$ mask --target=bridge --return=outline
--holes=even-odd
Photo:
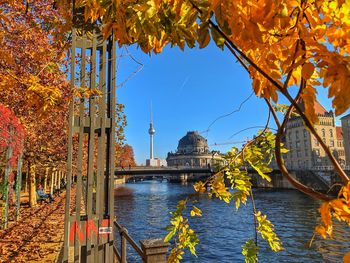
[[[142,166],[136,166],[132,167],[125,167],[127,168],[116,167],[114,175],[152,175],[159,174],[157,175],[166,174],[173,174],[171,175],[178,174],[204,174],[208,173],[212,174],[213,173],[213,169],[206,167],[181,166],[175,167],[162,167]]]
[[[166,179],[172,182],[183,182],[200,180],[214,173],[213,169],[209,167],[180,166],[176,167],[160,167],[138,166],[123,168],[117,166],[115,171],[116,181],[120,180],[124,183],[129,180],[150,179]],[[326,192],[336,183],[340,180],[334,171],[333,167],[329,166],[317,166],[307,170],[295,169],[290,170],[292,176],[304,184],[317,190]],[[254,186],[259,187],[287,188],[291,188],[291,186],[284,176],[282,176],[281,172],[276,168],[269,174],[273,181],[269,183],[261,179],[251,167],[248,171],[253,176],[252,181]],[[347,173],[350,174],[349,167],[343,167]],[[122,176],[122,178],[117,179],[117,176]]]

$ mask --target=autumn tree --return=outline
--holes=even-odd
[[[13,186],[15,177],[12,171],[14,169],[18,162],[17,162],[21,155],[23,150],[24,130],[22,125],[21,125],[16,117],[11,110],[7,108],[0,104],[0,174],[1,190],[2,208],[0,212],[1,213],[0,228],[7,227],[9,205],[11,204],[13,196]],[[17,191],[17,200],[19,197]],[[16,211],[18,212],[18,206]],[[18,166],[17,169],[18,172]]]
[[[2,29],[0,33],[1,48],[0,53],[0,101],[13,110],[23,124],[27,135],[24,144],[24,160],[28,170],[30,181],[30,204],[35,206],[35,165],[53,165],[54,161],[65,161],[66,149],[66,118],[68,110],[68,100],[70,96],[64,70],[66,55],[65,51],[69,46],[69,34],[63,29],[69,27],[69,20],[64,20],[59,11],[54,8],[54,1],[35,1],[31,2],[3,1],[0,5],[0,17]]]
[[[124,167],[135,166],[136,164],[134,157],[134,152],[132,146],[131,146],[127,144],[123,145],[119,144],[116,144],[116,167]]]
[[[350,9],[348,1],[342,0],[326,1],[322,0],[310,1],[305,0],[281,1],[265,0],[261,1],[231,0],[144,0],[139,1],[83,0],[76,2],[77,7],[85,7],[85,20],[102,22],[105,38],[113,33],[120,45],[137,43],[144,52],[160,53],[165,45],[193,48],[197,45],[204,49],[212,39],[221,50],[226,47],[250,75],[253,89],[256,95],[265,101],[277,126],[277,135],[270,134],[267,129],[253,140],[245,145],[242,150],[233,149],[228,155],[229,164],[203,185],[196,185],[196,190],[202,192],[206,183],[214,190],[210,194],[226,201],[244,202],[251,194],[250,178],[238,168],[246,163],[253,167],[264,179],[268,170],[266,159],[261,157],[273,154],[282,173],[294,187],[307,194],[324,202],[321,208],[322,224],[315,230],[324,237],[332,235],[332,216],[350,225],[350,185],[348,177],[314,128],[314,124],[318,122],[314,109],[318,88],[326,88],[336,114],[343,114],[350,106],[350,95],[348,88],[350,81],[350,63],[349,59],[350,43]],[[294,111],[300,116],[305,125],[320,143],[343,182],[343,187],[334,201],[331,196],[316,191],[304,185],[291,176],[284,164],[282,141],[289,118]],[[183,249],[187,248],[194,253],[194,246],[197,242],[186,222],[178,221],[186,205],[182,203],[177,207],[169,237],[177,233],[180,242],[171,255],[174,262],[180,260]],[[261,213],[255,212],[255,219],[266,227],[257,224],[256,231],[271,229],[271,225]],[[249,241],[244,248],[244,255],[254,255],[249,260],[256,261],[256,247]],[[262,234],[274,251],[280,248],[273,234]],[[281,96],[289,102],[282,116],[276,112]],[[231,181],[231,186],[237,190],[233,195],[224,184],[225,177]],[[297,104],[300,100],[304,101],[305,111]],[[237,180],[245,184],[238,189]],[[343,259],[348,262],[350,256],[349,252]]]

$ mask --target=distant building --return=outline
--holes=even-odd
[[[346,163],[348,165],[350,165],[350,114],[347,115],[341,118],[341,122],[343,134],[343,141],[345,153]]]
[[[152,166],[156,167],[167,166],[167,164],[166,160],[158,158],[154,158],[152,159],[146,159],[146,166]]]
[[[289,119],[287,126],[285,141],[286,146],[290,151],[284,155],[286,167],[290,169],[300,170],[328,166],[332,165],[319,143],[316,139],[304,125],[302,118],[298,116],[294,116]],[[314,126],[316,130],[341,165],[345,167],[345,155],[343,143],[343,137],[342,128],[335,125],[335,117],[332,111],[326,111],[322,105],[316,101],[315,106],[315,111],[319,119],[319,123]],[[304,108],[303,101],[300,105],[303,111]]]
[[[215,166],[216,164],[220,164],[224,163],[224,159],[220,153],[216,151],[209,151],[207,140],[203,137],[196,131],[189,131],[184,137],[180,139],[178,145],[176,153],[169,152],[166,160],[168,166],[181,166],[202,167]]]

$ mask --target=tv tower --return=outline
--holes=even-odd
[[[150,126],[148,130],[148,132],[150,136],[150,160],[153,160],[154,159],[153,142],[153,135],[155,134],[155,130],[153,126],[152,117],[152,102],[151,102],[150,119]]]

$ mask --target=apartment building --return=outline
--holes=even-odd
[[[350,165],[350,114],[347,115],[341,118],[341,123],[343,132],[344,142],[344,147],[346,160],[346,164],[349,165]]]
[[[305,126],[300,116],[292,116],[287,125],[285,141],[286,146],[290,151],[284,155],[287,168],[297,170],[305,170],[331,166],[331,164],[320,144]],[[315,111],[319,119],[319,123],[314,126],[316,130],[336,158],[342,166],[345,166],[345,153],[343,143],[343,133],[341,127],[336,126],[334,113],[331,111],[327,111],[320,103],[316,102],[315,105]],[[302,101],[299,105],[304,109]]]

